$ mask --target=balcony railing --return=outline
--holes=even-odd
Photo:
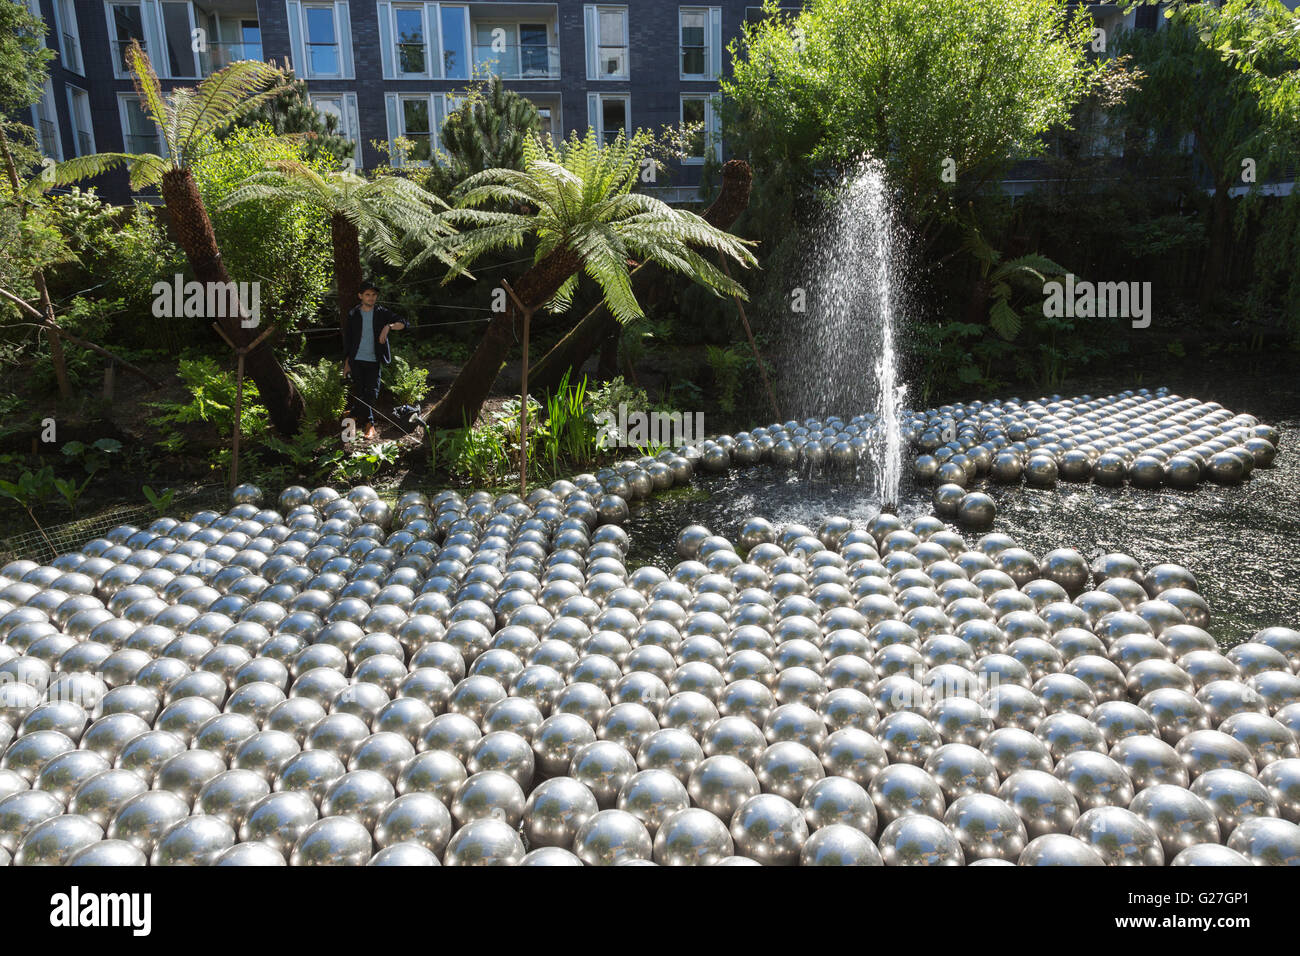
[[[235,42],[221,41],[208,43],[205,50],[201,50],[199,54],[202,73],[206,77],[239,61],[252,60],[259,61],[263,59],[263,48],[261,42]]]
[[[65,68],[76,73],[82,73],[81,57],[77,38],[65,31],[62,35],[63,48],[66,53]]]
[[[475,45],[473,50],[476,69],[498,75],[503,79],[555,79],[560,77],[560,58],[558,46],[506,44],[502,45]]]
[[[45,156],[53,157],[58,155],[58,134],[56,126],[51,120],[41,118],[38,122],[38,132],[41,148]]]

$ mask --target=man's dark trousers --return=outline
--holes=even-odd
[[[353,416],[359,417],[364,412],[369,423],[374,424],[374,405],[377,401],[380,387],[380,366],[379,362],[358,361],[354,360],[350,364],[352,376],[352,396],[351,409]]]

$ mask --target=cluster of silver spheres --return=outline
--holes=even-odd
[[[1052,398],[1021,404],[1018,400],[946,406],[910,418],[903,429],[921,453],[913,462],[913,474],[920,482],[965,489],[978,479],[1051,488],[1058,480],[1116,486],[1191,488],[1206,480],[1225,485],[1239,484],[1257,467],[1269,467],[1273,461],[1280,434],[1250,415],[1236,415],[1219,405],[1146,389],[1095,399],[1086,395],[1072,399]],[[957,491],[936,495],[936,507],[951,513]]]
[[[1256,468],[1272,465],[1280,433],[1249,415],[1235,415],[1218,404],[1142,389],[1095,399],[1088,395],[1067,399],[1056,396],[1023,403],[1017,399],[949,405],[921,412],[903,411],[899,417],[899,441],[918,453],[912,463],[912,475],[922,485],[933,485],[934,514],[972,530],[989,530],[997,517],[994,498],[971,486],[982,480],[1049,488],[1060,480],[1116,486],[1193,488],[1205,480],[1227,485],[1240,483]],[[826,470],[848,473],[879,466],[888,444],[880,417],[867,412],[846,421],[836,416],[787,422],[704,440],[676,451],[708,474],[765,463],[812,472]]]
[[[230,511],[117,529],[46,566],[18,560],[0,571],[0,863],[94,865],[607,865],[1300,864],[1300,632],[1274,627],[1223,653],[1209,632],[1210,610],[1186,569],[1109,554],[1092,564],[1068,549],[1036,557],[1000,533],[970,544],[936,518],[881,515],[862,528],[835,516],[814,529],[749,520],[733,542],[696,526],[682,530],[674,569],[628,568],[627,502],[708,466],[708,448],[696,458],[674,452],[517,496],[406,493],[391,507],[371,489],[288,488],[271,510],[257,489],[242,485]]]

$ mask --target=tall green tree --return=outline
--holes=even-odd
[[[311,103],[306,82],[296,77],[291,70],[281,74],[266,99],[242,110],[225,129],[217,134],[223,139],[236,129],[267,126],[278,136],[293,136],[301,139],[304,158],[310,162],[328,156],[336,166],[343,167],[356,158],[356,146],[338,129],[338,117],[320,111]]]
[[[651,139],[643,133],[604,146],[593,131],[558,144],[535,137],[525,143],[522,170],[492,169],[471,176],[463,183],[452,219],[461,230],[450,246],[458,261],[447,273],[448,281],[467,270],[477,258],[489,253],[533,243],[533,265],[510,284],[523,307],[566,311],[584,271],[599,287],[612,315],[623,323],[643,316],[630,281],[630,260],[653,262],[721,294],[745,294],[743,289],[707,258],[719,254],[747,268],[757,263],[745,242],[710,225],[698,215],[668,206],[651,196],[634,192]],[[505,298],[506,308],[494,314],[478,347],[428,419],[435,427],[457,427],[476,418],[516,336],[522,313],[513,296]]]
[[[1259,89],[1250,77],[1227,62],[1212,40],[1222,28],[1221,13],[1208,3],[1176,10],[1164,30],[1136,30],[1118,37],[1116,45],[1146,77],[1125,103],[1121,114],[1139,130],[1151,135],[1130,137],[1131,148],[1156,156],[1167,169],[1180,167],[1188,191],[1199,191],[1198,171],[1189,160],[1195,156],[1209,181],[1211,193],[1206,226],[1206,242],[1199,294],[1202,307],[1207,309],[1223,285],[1232,235],[1232,189],[1265,178],[1285,139],[1261,103]],[[1203,95],[1188,95],[1188,90],[1213,91]]]
[[[734,75],[723,81],[723,135],[734,154],[750,159],[759,184],[771,177],[800,186],[811,184],[819,171],[847,168],[865,153],[883,162],[904,207],[900,210],[916,242],[928,242],[941,224],[954,220],[958,195],[995,179],[1014,157],[1042,150],[1046,132],[1069,120],[1071,107],[1088,89],[1098,69],[1088,63],[1086,48],[1093,24],[1082,4],[1072,9],[1057,0],[812,0],[794,17],[780,12],[775,0],[765,0],[766,19],[749,25],[730,46]]]
[[[222,209],[253,201],[301,200],[323,211],[330,219],[340,332],[345,331],[347,315],[357,301],[364,274],[362,259],[362,241],[396,267],[406,264],[400,245],[406,235],[419,231],[429,250],[449,266],[453,260],[438,243],[456,232],[442,213],[449,208],[443,200],[411,181],[397,176],[382,176],[371,181],[351,171],[320,172],[301,162],[283,161],[250,177],[226,198]]]
[[[493,74],[484,85],[471,89],[462,103],[446,117],[441,130],[441,141],[446,160],[436,168],[434,175],[443,185],[442,192],[448,192],[469,176],[488,169],[519,169],[523,167],[525,143],[541,131],[541,118],[535,105],[526,97],[506,87],[498,75]]]
[[[161,133],[167,156],[154,154],[100,153],[68,160],[54,168],[45,185],[68,184],[126,167],[131,189],[159,188],[169,214],[176,239],[186,255],[196,279],[207,288],[232,288],[231,278],[216,241],[212,222],[193,175],[193,166],[215,147],[215,133],[227,123],[231,115],[257,104],[269,95],[278,72],[272,65],[255,61],[240,61],[204,79],[196,88],[178,87],[164,95],[152,66],[140,45],[134,41],[125,56],[143,109]],[[303,401],[274,352],[268,337],[247,353],[245,364],[273,424],[284,436],[296,433],[303,414]],[[224,308],[215,320],[229,339],[240,346],[248,346],[262,333],[258,327],[246,327],[242,316]]]
[[[29,317],[38,317],[49,339],[52,363],[61,397],[66,400],[72,397],[60,332],[46,281],[44,266],[61,260],[68,254],[59,237],[50,231],[25,196],[24,167],[32,166],[36,156],[25,144],[35,138],[29,126],[9,122],[6,118],[25,110],[40,100],[53,51],[45,46],[46,24],[20,3],[0,3],[0,162],[3,166],[3,185],[0,189],[0,216],[7,220],[2,229],[17,238],[19,248],[8,251],[8,268],[0,268],[0,288],[6,292],[4,298]],[[30,280],[39,301],[39,310],[24,301],[21,286]]]

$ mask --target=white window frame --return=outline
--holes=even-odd
[[[437,56],[437,77],[447,78],[445,60],[446,54],[442,15],[445,10],[457,10],[461,12],[463,31],[466,39],[468,63],[465,77],[451,77],[451,79],[472,79],[474,74],[474,46],[473,25],[468,4],[439,4],[435,5],[437,9],[438,37]]]
[[[385,105],[390,153],[390,163],[394,166],[428,167],[436,161],[441,152],[441,128],[449,110],[447,94],[438,93],[412,93],[390,92],[385,94]],[[427,101],[429,117],[430,157],[429,161],[405,159],[399,162],[393,148],[395,139],[407,136],[403,102],[422,100]]]
[[[46,144],[40,139],[41,122],[49,122],[53,129],[52,139],[54,148],[51,155],[46,157],[61,163],[65,159],[62,138],[62,131],[53,90],[52,81],[47,77],[44,82],[41,98],[31,108],[33,125],[37,133],[37,142],[43,155],[46,151]]]
[[[349,140],[354,146],[351,168],[362,169],[362,146],[359,127],[359,113],[357,103],[357,94],[350,92],[315,92],[308,95],[309,102],[319,110],[318,103],[322,101],[337,101],[339,108],[339,127],[337,132]]]
[[[438,3],[410,2],[399,1],[380,5],[379,15],[387,20],[388,51],[384,61],[386,79],[417,79],[440,78],[442,70],[441,16]],[[397,28],[397,15],[400,10],[419,10],[422,19],[423,41],[425,53],[425,70],[421,72],[403,72],[400,67],[401,62]]]
[[[347,0],[286,0],[287,5],[292,61],[299,79],[355,79],[355,69],[350,16],[350,6]],[[313,70],[311,58],[309,54],[310,36],[308,25],[308,10],[329,8],[333,16],[335,43],[337,47],[338,71],[326,73]]]
[[[584,15],[587,79],[591,81],[607,81],[624,82],[630,80],[630,17],[628,5],[619,5],[589,4],[584,6]],[[623,30],[624,72],[619,75],[603,75],[600,70],[600,18],[603,13],[618,13],[622,16]]]
[[[721,159],[721,141],[719,135],[717,117],[714,107],[715,93],[689,93],[680,95],[679,122],[683,127],[685,123],[685,106],[688,101],[704,101],[704,153],[698,157],[683,157],[681,161],[683,165],[703,165],[710,149],[712,149],[716,159]]]
[[[678,28],[678,55],[679,79],[686,81],[713,81],[719,78],[721,59],[721,7],[685,6],[679,7]],[[684,52],[686,48],[683,41],[684,21],[687,14],[702,15],[705,21],[704,50],[704,72],[698,74],[686,73],[684,69]]]
[[[624,124],[624,132],[626,137],[630,138],[632,134],[630,93],[622,92],[618,93],[588,93],[588,124],[590,128],[594,128],[601,143],[605,142],[606,131],[603,119],[603,105],[606,101],[619,100],[623,101],[625,113]]]
[[[198,52],[194,49],[192,39],[189,49],[192,68],[192,72],[183,74],[172,74],[167,44],[166,23],[163,13],[163,8],[166,3],[184,3],[189,21],[189,37],[193,37],[197,26],[196,21],[194,4],[185,0],[153,0],[157,5],[159,28],[161,32],[161,40],[160,53],[168,58],[161,66],[169,78],[190,79],[196,79],[200,78],[202,68],[199,59]],[[157,72],[160,65],[155,63],[154,67]],[[150,59],[152,63],[154,58],[151,54]]]
[[[147,0],[105,0],[104,6],[107,24],[111,58],[115,78],[128,80],[132,78],[122,61],[121,44],[124,40],[118,36],[113,11],[115,6],[135,6],[140,9],[142,31],[144,35],[141,39],[143,49],[160,77],[167,76],[168,64],[164,62],[154,62],[157,57],[158,43],[154,5]]]
[[[140,102],[140,98],[137,94],[121,92],[117,95],[118,103],[119,121],[125,152],[133,152],[129,139],[130,135],[129,109],[133,108],[139,111],[146,121],[151,123]],[[158,146],[158,155],[165,157],[169,156],[166,140],[154,126],[155,136]]]
[[[85,76],[85,68],[78,22],[74,0],[54,0],[55,26],[61,63],[66,70],[81,76]]]
[[[65,84],[65,89],[67,94],[74,152],[78,156],[90,155],[97,152],[93,123],[93,115],[91,111],[88,91],[72,84]],[[85,127],[83,131],[78,112],[77,104],[79,96],[83,98],[80,102],[84,103],[84,114]],[[89,140],[89,149],[83,153],[78,136],[81,132],[85,132]]]

